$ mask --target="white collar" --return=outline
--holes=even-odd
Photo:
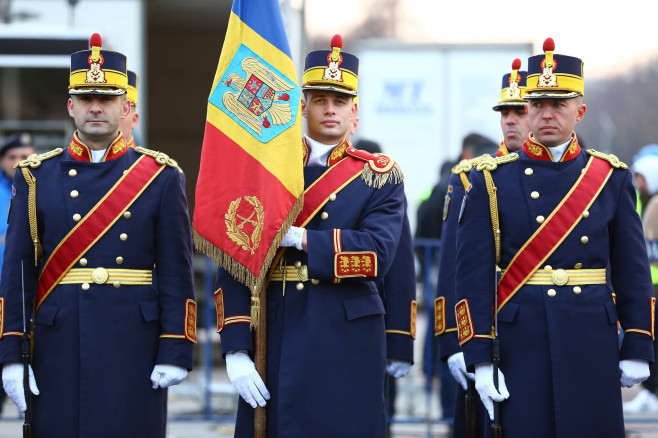
[[[551,154],[553,158],[553,162],[559,162],[564,154],[567,148],[573,139],[573,137],[571,137],[568,141],[564,143],[557,146],[551,147],[547,147],[551,153]],[[533,140],[538,141],[532,136]]]
[[[310,150],[309,157],[306,165],[309,166],[319,165],[322,166],[326,166],[328,157],[331,152],[338,144],[328,145],[324,144],[312,139],[306,135],[306,143]]]
[[[92,162],[97,163],[101,162],[106,152],[107,148],[106,149],[100,150],[92,150],[90,149],[92,160]]]
[[[573,138],[560,145],[554,147],[550,147],[549,150],[550,150],[553,157],[553,161],[555,162],[559,162],[564,154],[567,148],[573,139]]]

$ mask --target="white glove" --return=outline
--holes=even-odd
[[[282,247],[294,247],[301,251],[303,250],[302,241],[305,229],[300,227],[291,226],[285,235],[279,246]]]
[[[410,362],[394,360],[389,360],[386,367],[386,370],[389,375],[397,379],[406,376],[409,372],[412,365]]]
[[[448,357],[447,363],[450,371],[455,380],[462,386],[465,391],[467,388],[467,378],[475,382],[475,374],[467,372],[463,352],[458,352]]]
[[[254,408],[258,405],[262,407],[266,405],[266,400],[270,400],[270,394],[265,385],[262,379],[256,370],[254,363],[248,355],[242,351],[227,353],[226,357],[227,371],[229,379],[242,398]]]
[[[620,372],[621,376],[620,381],[622,387],[629,388],[647,379],[650,374],[648,361],[636,359],[628,359],[626,360],[621,360],[619,364]]]
[[[163,389],[180,383],[185,379],[189,372],[184,368],[177,365],[163,364],[156,364],[150,377],[153,389],[163,388]]]
[[[26,407],[25,393],[23,384],[24,366],[21,362],[12,362],[3,364],[2,373],[3,387],[8,397],[13,401],[20,411],[21,413],[26,411]],[[31,365],[28,365],[29,369],[28,373],[29,383],[29,387],[32,394],[39,395],[39,391],[36,382]]]
[[[509,393],[506,387],[504,376],[500,370],[498,370],[498,378],[499,388],[497,391],[494,385],[493,374],[493,364],[477,364],[475,367],[475,386],[485,407],[487,410],[492,421],[494,416],[493,401],[501,402],[509,397]]]

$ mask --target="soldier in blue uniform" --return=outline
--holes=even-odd
[[[307,56],[303,84],[302,111],[308,122],[307,134],[301,142],[304,148],[305,208],[282,242],[286,249],[270,274],[267,292],[267,387],[256,372],[251,357],[253,350],[253,336],[250,330],[250,295],[246,289],[221,268],[218,274],[216,295],[218,324],[229,377],[241,395],[235,436],[253,437],[253,407],[267,405],[267,437],[384,437],[386,433],[386,410],[384,383],[387,364],[391,373],[402,371],[411,363],[412,337],[415,333],[415,291],[386,277],[394,269],[411,269],[414,260],[404,260],[396,267],[396,254],[411,255],[411,235],[404,217],[404,190],[401,171],[390,157],[356,150],[346,141],[356,109],[352,100],[357,93],[358,59],[341,50],[342,42],[337,35],[332,41],[332,50],[313,51]],[[380,294],[378,284],[383,278],[385,283]]]
[[[543,54],[529,58],[526,97],[531,133],[519,152],[480,161],[470,175],[471,188],[466,193],[458,220],[457,242],[456,309],[459,341],[464,351],[467,368],[475,371],[476,387],[492,418],[494,401],[500,403],[500,420],[506,437],[624,437],[620,386],[630,386],[647,378],[653,355],[653,299],[648,260],[629,170],[614,156],[580,148],[573,128],[585,116],[583,66],[581,59],[554,53],[553,39],[546,39]],[[496,333],[500,344],[500,368],[498,390],[494,386],[492,338]],[[620,349],[618,342],[617,322],[626,332]],[[616,305],[608,285],[615,287]]]
[[[449,187],[445,197],[441,250],[439,261],[439,272],[437,286],[437,297],[435,301],[435,329],[434,333],[437,338],[440,358],[447,362],[452,375],[458,383],[453,430],[453,437],[466,436],[465,399],[468,380],[474,380],[474,375],[467,372],[462,351],[459,345],[454,309],[455,305],[456,236],[460,203],[469,184],[468,176],[471,169],[481,160],[480,156],[472,159],[462,161],[452,169]],[[521,61],[517,57],[512,64],[512,72],[504,75],[502,79],[502,87],[499,103],[492,108],[499,113],[503,139],[495,156],[502,156],[520,149],[529,132],[529,128],[526,110],[526,103],[523,98],[526,88],[527,71],[520,71]],[[472,424],[476,424],[481,433],[484,422],[482,406],[475,396],[472,402],[477,408],[475,418],[467,419]],[[473,397],[474,387],[468,396]]]
[[[10,203],[12,195],[12,180],[16,170],[14,166],[20,161],[24,160],[30,155],[36,152],[33,145],[32,136],[27,133],[16,133],[5,139],[0,149],[0,169],[3,173],[0,176],[0,217],[4,218],[8,216]],[[0,223],[0,268],[2,264],[5,242],[5,237],[7,229],[7,222],[3,219]],[[4,390],[0,390],[0,413],[4,404],[5,396]]]
[[[192,347],[196,340],[196,307],[193,290],[190,225],[178,166],[164,154],[139,148],[129,148],[119,129],[119,119],[128,113],[126,66],[125,55],[101,49],[101,37],[95,33],[90,40],[91,50],[72,53],[68,109],[78,128],[66,150],[58,149],[20,161],[13,183],[15,193],[10,214],[0,293],[0,360],[5,390],[22,412],[27,408],[22,386],[21,341],[25,321],[22,308],[24,299],[28,329],[32,331],[33,354],[29,373],[34,437],[165,437],[167,387],[183,380],[192,366]]]
[[[18,133],[12,135],[5,139],[0,149],[0,169],[2,173],[0,176],[0,217],[7,217],[9,212],[10,200],[12,196],[12,180],[15,173],[15,164],[20,161],[24,160],[30,155],[36,152],[33,145],[32,136],[26,133]],[[7,224],[3,219],[0,223],[0,266],[2,266],[2,258],[4,251],[4,246]]]
[[[137,109],[138,97],[138,75],[134,72],[128,69],[127,73],[128,79],[128,85],[126,93],[126,100],[130,102],[130,110],[127,116],[121,119],[119,128],[127,142],[129,147],[136,147],[133,132],[139,120],[139,113]]]

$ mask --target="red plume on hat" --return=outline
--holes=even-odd
[[[90,58],[91,61],[97,62],[100,58],[100,52],[102,45],[102,39],[99,33],[94,33],[90,38],[90,45],[92,52]]]
[[[331,42],[332,51],[328,57],[328,61],[339,62],[341,59],[340,51],[343,46],[343,40],[341,34],[337,34],[332,37]]]
[[[555,64],[553,58],[553,53],[555,49],[555,43],[553,39],[549,37],[544,41],[543,46],[543,50],[546,56],[545,57],[544,66],[550,68],[554,68]]]
[[[555,43],[553,39],[549,37],[549,38],[546,39],[543,44],[543,48],[544,52],[553,52],[555,49]]]
[[[518,75],[518,70],[520,70],[522,64],[520,59],[519,58],[515,58],[512,63],[512,71],[510,77],[510,83],[513,82],[519,82],[520,78],[519,73]]]

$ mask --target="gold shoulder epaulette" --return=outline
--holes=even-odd
[[[137,152],[154,158],[157,163],[162,165],[166,165],[170,167],[177,167],[182,174],[182,171],[178,165],[176,161],[171,158],[166,154],[155,150],[147,149],[143,147],[138,146],[133,149]]]
[[[385,154],[373,154],[363,150],[354,149],[353,147],[346,148],[346,154],[352,157],[366,162],[361,177],[368,187],[374,187],[378,189],[384,187],[389,181],[398,184],[402,182],[404,178],[402,171],[398,164],[395,162],[393,158]]]
[[[475,158],[469,159],[464,159],[460,161],[457,165],[452,168],[452,174],[468,173],[480,162],[487,157],[491,158],[489,154],[485,154]]]
[[[480,157],[480,161],[477,163],[476,167],[477,171],[485,171],[483,170],[493,171],[500,165],[511,162],[516,161],[519,157],[518,153],[512,153],[497,157],[493,157],[488,155]]]
[[[470,159],[463,159],[456,165],[451,169],[452,174],[468,173],[473,167],[473,165]]]
[[[607,154],[597,151],[593,149],[587,149],[587,153],[592,156],[608,161],[613,168],[627,169],[628,165],[619,160],[618,157],[612,154]]]
[[[42,154],[32,154],[28,156],[26,160],[22,160],[14,165],[14,169],[19,167],[24,168],[28,167],[32,168],[36,168],[40,167],[41,163],[46,160],[57,156],[63,153],[63,148],[57,148]]]

